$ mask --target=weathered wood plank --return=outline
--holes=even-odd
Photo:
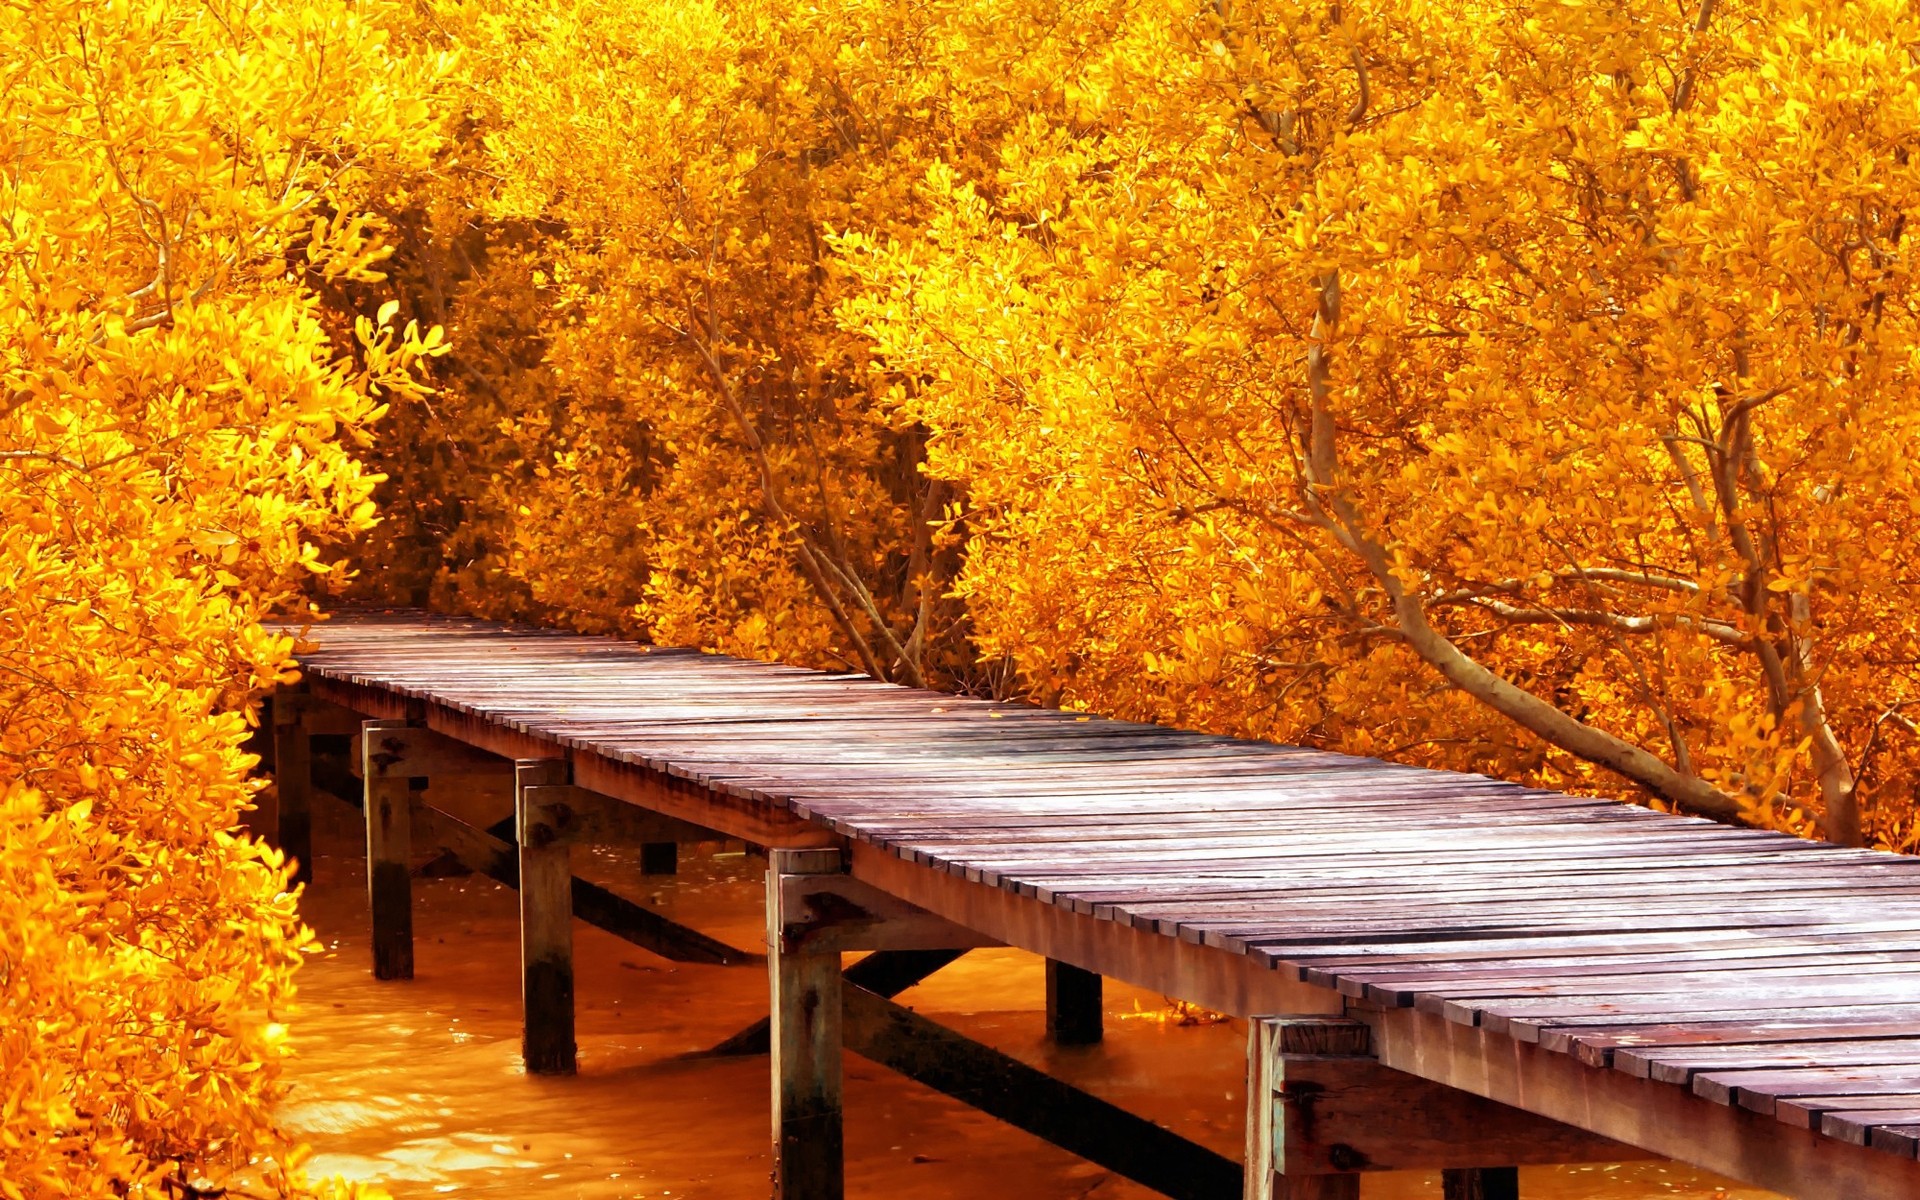
[[[1708,1103],[1682,1089],[1614,1071],[1589,1069],[1571,1058],[1413,1010],[1399,1009],[1359,1013],[1373,1031],[1373,1049],[1381,1063],[1672,1158],[1806,1200],[1845,1196],[1852,1200],[1902,1200],[1920,1194],[1920,1163],[1876,1150],[1852,1146],[1741,1108]]]

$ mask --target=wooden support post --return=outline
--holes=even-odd
[[[1359,1200],[1360,1176],[1352,1170],[1324,1170],[1311,1173],[1282,1171],[1288,1164],[1287,1148],[1281,1143],[1288,1129],[1312,1129],[1311,1093],[1287,1095],[1286,1064],[1289,1058],[1364,1058],[1369,1053],[1368,1028],[1356,1022],[1330,1017],[1257,1018],[1249,1022],[1247,1113],[1243,1183],[1245,1200]],[[1339,1167],[1339,1147],[1334,1147],[1333,1166]]]
[[[1046,962],[1045,986],[1046,998],[1046,1030],[1048,1038],[1058,1045],[1069,1046],[1098,1044],[1103,1038],[1103,982],[1102,975],[1050,958]]]
[[[275,844],[294,865],[294,883],[303,884],[312,882],[311,845],[311,744],[304,717],[310,699],[304,694],[283,689],[273,696],[271,717],[273,727],[275,788],[277,800],[274,828]]]
[[[540,785],[567,784],[569,769],[564,759],[520,760],[515,765],[521,952],[523,975],[523,1058],[529,1074],[570,1075],[577,1071],[572,936],[571,867],[568,841],[558,835],[555,818],[540,801]]]
[[[840,952],[832,944],[804,946],[805,925],[790,929],[798,915],[788,911],[794,892],[782,886],[784,880],[843,873],[845,866],[840,850],[772,850],[767,875],[768,954],[771,989],[771,1051],[774,1184],[774,1200],[841,1200],[844,1194],[842,1109],[842,1008]]]
[[[361,748],[374,976],[382,981],[413,978],[413,954],[410,875],[411,837],[411,790],[406,759],[382,748],[381,734],[410,728],[405,721],[366,721],[362,727]]]
[[[1518,1167],[1501,1167],[1450,1169],[1443,1172],[1443,1200],[1519,1200]]]
[[[678,844],[674,842],[645,842],[641,847],[640,863],[642,875],[672,875],[677,874]]]

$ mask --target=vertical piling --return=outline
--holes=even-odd
[[[516,836],[518,854],[521,954],[523,981],[523,1058],[529,1074],[571,1075],[577,1071],[575,1016],[570,849],[559,837],[553,815],[526,790],[535,785],[568,783],[571,775],[564,759],[520,760],[515,765]]]
[[[677,873],[678,846],[676,842],[647,842],[642,844],[640,858],[641,871],[643,875],[673,875]]]
[[[783,902],[782,878],[815,874],[839,874],[844,868],[840,850],[770,850],[767,877],[768,954],[771,994],[771,1055],[775,1200],[841,1200],[844,1194],[841,1045],[842,1039],[841,955],[836,951],[807,950],[793,939],[800,932]]]
[[[1360,1200],[1360,1175],[1353,1171],[1292,1174],[1282,1170],[1287,1161],[1284,1141],[1289,1123],[1299,1124],[1299,1114],[1287,1109],[1296,1100],[1285,1093],[1286,1061],[1291,1056],[1333,1057],[1368,1055],[1371,1035],[1365,1025],[1335,1017],[1255,1018],[1249,1022],[1246,1146],[1243,1162],[1244,1200]]]
[[[411,797],[404,752],[382,744],[382,735],[409,728],[405,721],[367,721],[362,724],[361,748],[374,977],[384,980],[413,978],[413,952],[410,875],[411,837]]]
[[[312,881],[311,850],[311,745],[304,718],[307,702],[305,694],[282,689],[273,695],[271,716],[273,731],[275,788],[277,803],[274,824],[276,846],[295,864],[294,882],[304,884]]]
[[[1103,1038],[1103,980],[1101,975],[1051,958],[1046,960],[1045,981],[1046,1003],[1046,1030],[1048,1038],[1058,1045],[1069,1046],[1098,1044]]]
[[[1506,1166],[1468,1169],[1450,1169],[1443,1172],[1443,1200],[1519,1200],[1518,1167]]]

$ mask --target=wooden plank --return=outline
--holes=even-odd
[[[1825,1097],[1786,1097],[1776,1101],[1775,1118],[1798,1128],[1820,1129],[1826,1114],[1837,1112],[1899,1111],[1920,1110],[1920,1092],[1902,1094]]]
[[[350,761],[359,764],[374,762],[389,776],[419,778],[450,775],[512,774],[512,762],[435,731],[413,724],[394,725],[389,723],[383,726],[376,743],[369,749],[363,749],[357,738],[350,750]]]
[[[374,977],[383,980],[412,979],[413,961],[410,862],[411,790],[407,776],[386,774],[379,747],[382,739],[404,737],[409,728],[403,721],[367,721],[361,748],[372,952]]]
[[[1232,1200],[1242,1193],[1242,1173],[1238,1164],[1140,1117],[933,1022],[858,986],[845,989],[845,1038],[851,1051],[1176,1200]]]
[[[577,1071],[576,1053],[570,850],[558,815],[539,798],[566,783],[568,768],[564,760],[523,760],[515,764],[519,896],[523,1010],[523,1060],[529,1074],[570,1075]]]
[[[783,885],[793,877],[839,873],[844,868],[837,850],[771,850],[767,886],[773,1104],[774,1194],[777,1200],[840,1200],[844,1193],[841,1050],[842,1044],[842,989],[840,953],[790,945],[786,930],[797,915],[786,910],[790,890]]]
[[[1760,1114],[1773,1115],[1778,1098],[1796,1096],[1832,1096],[1920,1091],[1920,1067],[1908,1064],[1885,1067],[1847,1067],[1759,1068],[1744,1070],[1717,1070],[1695,1074],[1690,1085],[1694,1094],[1723,1105],[1737,1105]]]

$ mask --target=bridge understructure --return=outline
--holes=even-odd
[[[580,919],[670,959],[766,971],[770,1017],[714,1046],[714,1054],[769,1054],[773,1084],[773,1194],[786,1200],[834,1200],[843,1195],[841,1052],[852,1051],[1172,1198],[1354,1200],[1366,1171],[1441,1170],[1447,1200],[1516,1198],[1520,1165],[1673,1158],[1798,1198],[1920,1196],[1920,864],[1445,772],[896,687],[854,677],[413,612],[347,614],[307,630],[303,682],[274,696],[269,744],[276,794],[259,819],[305,874],[315,792],[355,802],[365,813],[373,974],[398,981],[412,976],[411,862],[432,848],[519,892],[526,1068],[539,1074],[575,1071],[572,927]],[[1110,976],[1246,1020],[1246,1146],[1238,1162],[915,1013],[891,999],[975,947],[1014,946],[1047,958],[1047,1030],[1063,1045],[1101,1040],[1101,978]],[[573,844],[625,847],[649,873],[672,873],[678,846],[723,837],[766,854],[766,952],[737,949],[573,875]]]

